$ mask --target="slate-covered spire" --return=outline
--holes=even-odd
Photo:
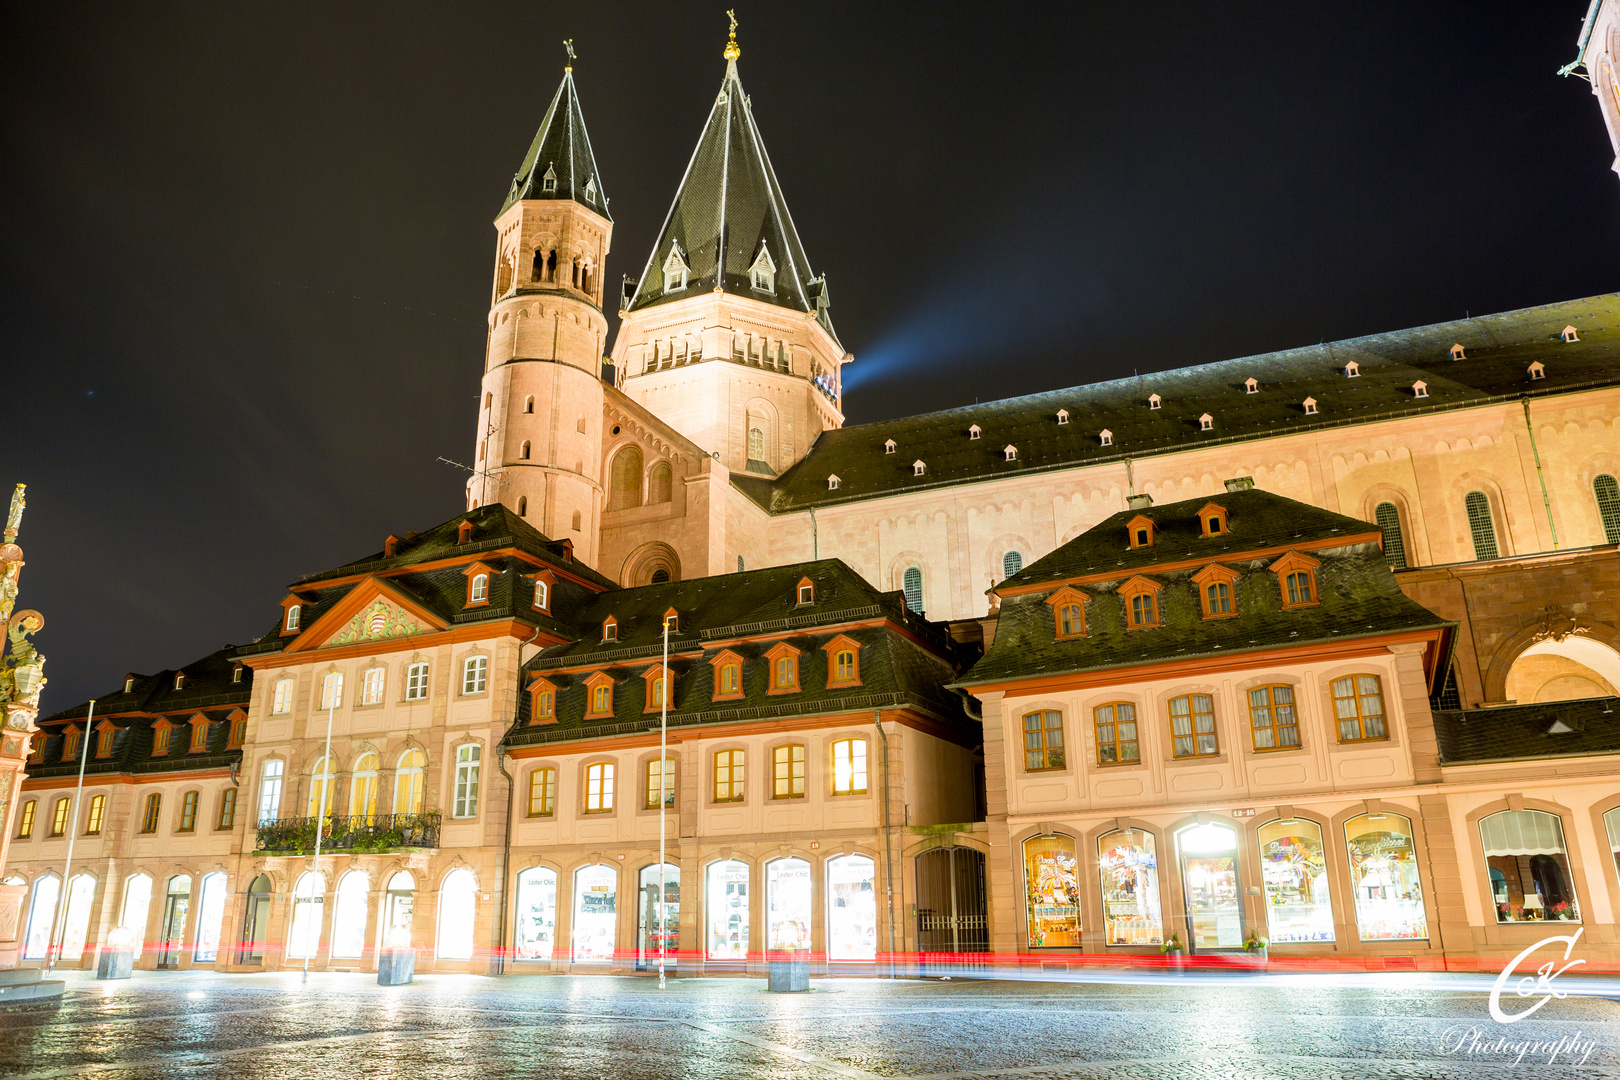
[[[755,122],[737,71],[738,47],[734,38],[726,47],[727,68],[721,87],[654,248],[626,310],[633,310],[721,289],[796,310],[814,313],[831,333],[823,284],[814,277]]]
[[[501,209],[502,214],[517,201],[555,199],[576,201],[611,220],[601,182],[581,111],[570,63],[534,139],[517,172]]]

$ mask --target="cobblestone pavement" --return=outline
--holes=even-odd
[[[73,971],[61,1003],[0,1009],[0,1080],[87,1076],[119,1080],[183,1076],[281,1080],[306,1077],[446,1077],[643,1078],[917,1078],[921,1080],[1134,1080],[1146,1078],[1337,1080],[1341,1078],[1620,1077],[1620,1000],[1580,995],[1573,978],[1558,984],[1577,992],[1508,1027],[1494,1023],[1487,1013],[1488,979],[1446,976],[1120,976],[1113,982],[1013,982],[858,979],[815,980],[809,994],[769,995],[761,979],[673,979],[665,992],[648,978],[557,976],[425,976],[412,986],[383,988],[363,975],[236,975],[142,972],[130,981],[100,983]],[[1620,997],[1620,983],[1595,986]]]

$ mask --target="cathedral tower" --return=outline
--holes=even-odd
[[[628,279],[613,356],[625,393],[736,472],[773,477],[799,460],[822,430],[842,426],[840,367],[850,359],[831,327],[826,280],[813,275],[756,125],[737,71],[738,48],[733,31],[722,85],[653,251],[632,292]]]
[[[571,540],[579,559],[595,565],[602,503],[601,460],[603,403],[602,366],[606,329],[601,292],[613,225],[582,116],[570,64],[494,223],[498,236],[486,358],[472,476],[467,483],[469,508],[501,501],[551,538]]]

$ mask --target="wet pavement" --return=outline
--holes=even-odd
[[[817,979],[808,994],[769,994],[762,979],[673,979],[662,993],[653,979],[598,976],[421,976],[413,986],[382,988],[368,975],[316,974],[304,985],[297,974],[138,973],[134,979],[104,984],[72,971],[66,996],[56,1005],[24,1005],[0,1010],[0,1080],[87,1076],[123,1080],[181,1076],[285,1080],[304,1077],[411,1078],[518,1076],[573,1078],[866,1078],[1079,1080],[1321,1078],[1620,1077],[1620,999],[1581,995],[1574,978],[1559,983],[1572,994],[1511,1025],[1496,1024],[1487,1013],[1488,978],[1418,974],[1341,976],[1087,976],[1107,982]],[[1620,983],[1586,985],[1620,998]]]

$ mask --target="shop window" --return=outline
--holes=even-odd
[[[142,822],[141,833],[156,833],[160,821],[161,803],[161,795],[157,793],[151,793],[146,797]]]
[[[46,874],[37,879],[33,886],[26,931],[23,936],[22,955],[23,960],[44,960],[49,950],[61,886],[61,879],[53,874]]]
[[[547,767],[532,770],[530,774],[527,817],[550,817],[555,815],[556,783],[556,769]]]
[[[519,960],[550,960],[554,955],[557,889],[557,876],[554,870],[543,867],[531,867],[517,875],[514,959]]]
[[[342,876],[337,885],[331,935],[331,955],[335,958],[355,959],[363,955],[366,937],[368,909],[368,879],[362,871],[350,871]],[[207,886],[205,878],[205,894]]]
[[[766,944],[770,951],[802,951],[810,949],[813,894],[810,863],[800,858],[784,858],[771,861],[766,867]]]
[[[177,831],[185,833],[194,832],[196,827],[197,810],[199,798],[199,792],[194,790],[185,792],[183,796],[179,824]]]
[[[1062,714],[1055,710],[1042,710],[1023,715],[1025,769],[1030,772],[1061,769],[1066,766],[1062,721]]]
[[[877,957],[877,913],[875,861],[867,856],[852,854],[828,860],[825,865],[827,897],[827,959],[834,961],[870,961]]]
[[[590,814],[612,812],[614,805],[614,766],[610,763],[595,763],[586,768],[585,801],[585,813]]]
[[[678,965],[680,897],[680,869],[671,863],[646,865],[640,872],[639,912],[636,962],[639,970],[657,970],[661,957],[667,967]]]
[[[1081,931],[1079,865],[1073,840],[1064,836],[1035,836],[1023,843],[1028,911],[1028,943],[1030,947],[1078,947],[1082,944]]]
[[[804,744],[790,744],[775,747],[772,751],[773,773],[773,799],[803,798],[805,794],[805,769],[806,753]]]
[[[1345,828],[1351,871],[1351,883],[1360,940],[1427,940],[1428,930],[1410,820],[1400,814],[1364,814],[1346,821]]]
[[[1218,753],[1212,695],[1192,694],[1172,698],[1169,705],[1173,742],[1173,755],[1178,758],[1214,755]]]
[[[99,835],[102,830],[105,808],[106,796],[97,794],[90,799],[85,829],[85,835]]]
[[[1134,704],[1127,702],[1119,702],[1099,706],[1094,711],[1099,766],[1133,763],[1139,761],[1139,749]]]
[[[1482,491],[1471,491],[1465,497],[1465,508],[1475,560],[1488,560],[1498,558],[1499,552],[1489,499]]]
[[[283,715],[291,713],[294,684],[293,678],[283,678],[275,682],[273,690],[271,713],[275,715]]]
[[[1380,680],[1376,675],[1364,674],[1332,680],[1331,688],[1341,742],[1388,739],[1384,702]]]
[[[1098,839],[1100,877],[1105,944],[1131,946],[1162,944],[1161,910],[1154,835],[1141,830],[1125,829],[1106,833]]]
[[[413,748],[401,755],[396,771],[394,814],[421,814],[423,808],[426,756],[422,750]]]
[[[744,800],[744,750],[724,750],[714,754],[714,782],[713,801],[717,803],[740,802]]]
[[[650,809],[675,806],[675,759],[667,757],[651,759],[646,764],[646,785],[645,808]]]
[[[460,746],[457,751],[453,809],[452,816],[456,818],[471,818],[477,815],[479,791],[481,749],[476,743]]]
[[[1524,922],[1579,921],[1580,917],[1561,821],[1557,815],[1535,810],[1507,810],[1481,818],[1479,825],[1489,874],[1496,921],[1500,924]]]
[[[405,701],[418,701],[427,699],[429,665],[424,662],[412,663],[407,670],[405,689]]]
[[[741,861],[731,860],[712,863],[707,869],[707,957],[712,960],[747,960],[749,948],[750,909],[748,893],[749,885],[749,866]]]
[[[206,964],[217,961],[222,928],[227,889],[227,874],[218,871],[202,876],[196,924],[193,962]]]
[[[1252,688],[1248,693],[1253,746],[1256,751],[1264,751],[1295,748],[1301,746],[1293,688],[1285,685]]]
[[[863,794],[867,793],[867,741],[863,739],[836,740],[832,745],[833,759],[833,795]]]
[[[442,959],[462,960],[471,959],[473,954],[477,891],[476,879],[469,869],[457,868],[446,875],[440,888],[437,945],[437,956]]]
[[[1176,836],[1187,912],[1189,947],[1195,951],[1240,949],[1243,945],[1245,924],[1243,919],[1241,878],[1237,858],[1237,832],[1230,827],[1210,821],[1183,829]]]
[[[1272,820],[1261,827],[1258,834],[1268,917],[1268,939],[1274,944],[1334,941],[1335,935],[1321,826],[1305,819]]]
[[[617,875],[615,866],[593,865],[576,871],[576,882],[572,956],[576,963],[610,963],[615,957],[617,920],[616,909]]]
[[[259,813],[258,820],[261,825],[276,820],[279,814],[284,765],[281,759],[274,758],[264,761],[261,772]]]

